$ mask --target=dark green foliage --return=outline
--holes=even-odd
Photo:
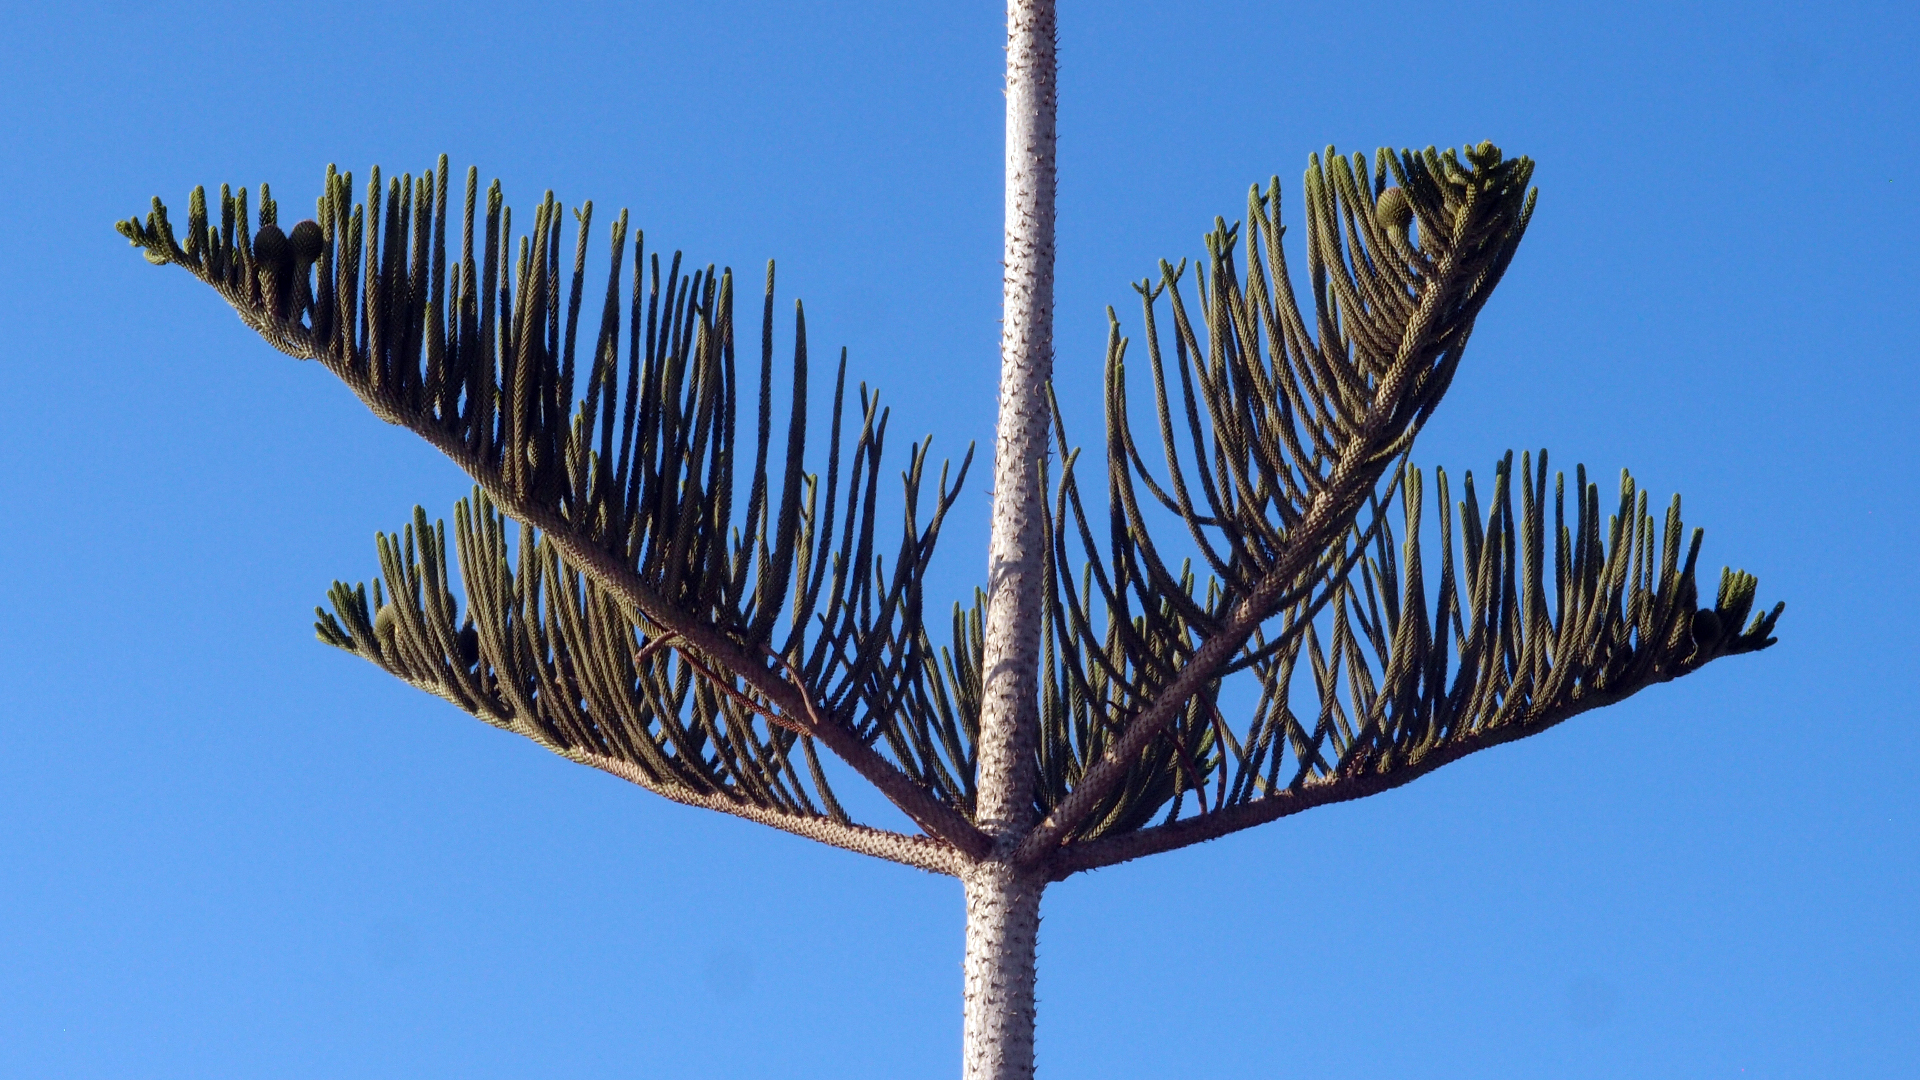
[[[401,533],[377,538],[384,579],[373,587],[378,610],[369,630],[367,589],[336,582],[330,594],[334,611],[317,610],[320,639],[364,658],[494,724],[579,761],[624,763],[662,793],[731,798],[783,813],[846,819],[823,776],[810,740],[784,727],[768,724],[721,680],[698,677],[706,667],[671,649],[651,648],[615,598],[563,562],[553,544],[524,527],[517,547],[509,541],[509,523],[478,488],[456,511],[456,544],[471,623],[457,630],[458,601],[449,586],[444,523],[429,523],[422,509]]]
[[[1436,469],[1438,544],[1422,553],[1424,474],[1408,469],[1402,486],[1400,541],[1386,522],[1374,529],[1356,568],[1324,598],[1302,599],[1244,651],[1241,664],[1254,683],[1251,715],[1231,724],[1220,706],[1220,682],[1195,698],[1082,837],[1110,836],[1142,827],[1145,815],[1164,809],[1163,824],[1207,818],[1228,832],[1295,809],[1337,799],[1342,786],[1359,795],[1402,783],[1471,752],[1538,732],[1580,713],[1696,670],[1713,659],[1767,648],[1784,604],[1756,615],[1753,577],[1725,568],[1711,606],[1699,607],[1695,572],[1702,531],[1684,534],[1676,496],[1660,529],[1631,478],[1622,473],[1618,503],[1606,514],[1598,487],[1577,470],[1570,516],[1564,475],[1555,474],[1549,522],[1545,451],[1536,468],[1524,454],[1516,481],[1511,454],[1496,467],[1490,501],[1483,506],[1471,472],[1464,479],[1462,500],[1450,505],[1447,474]],[[1113,672],[1124,671],[1130,656],[1110,621],[1092,678],[1081,679],[1072,664],[1055,665],[1046,741],[1067,764],[1064,790],[1071,789],[1072,769],[1095,756],[1131,698]],[[1191,653],[1191,630],[1163,612],[1164,626],[1140,616],[1131,630],[1142,640],[1179,642],[1173,661]]]
[[[635,233],[630,294],[621,293],[628,220],[616,220],[599,327],[581,353],[577,343],[592,205],[579,209],[570,283],[562,278],[560,206],[549,193],[517,250],[497,183],[480,202],[476,173],[469,171],[458,259],[447,259],[446,159],[435,170],[382,185],[376,169],[364,206],[351,203],[351,178],[329,170],[316,217],[283,236],[264,184],[258,228],[248,237],[246,194],[223,190],[217,227],[196,189],[183,247],[158,202],[146,223],[121,223],[152,261],[177,263],[215,287],[267,340],[294,356],[321,360],[383,418],[414,430],[461,464],[484,492],[458,512],[461,566],[480,666],[464,660],[441,529],[417,525],[380,542],[389,603],[369,623],[363,592],[337,585],[319,635],[554,751],[632,767],[664,794],[713,795],[779,813],[841,817],[797,716],[814,716],[864,746],[882,742],[938,802],[963,810],[969,795],[940,755],[952,741],[904,739],[888,720],[919,667],[921,585],[940,525],[966,473],[942,470],[930,515],[919,506],[929,448],[909,448],[902,529],[889,555],[878,505],[888,414],[863,386],[847,417],[844,355],[834,389],[825,474],[805,471],[808,370],[804,316],[798,313],[784,448],[773,439],[774,310],[772,266],[763,303],[755,441],[739,441],[732,274],[649,257]],[[583,558],[619,568],[616,588],[581,572]],[[505,540],[502,510],[525,523],[516,558]]]
[[[1441,472],[1438,575],[1423,569],[1419,538],[1423,479],[1404,458],[1456,369],[1478,313],[1508,264],[1531,215],[1530,164],[1482,144],[1462,167],[1452,154],[1378,152],[1370,182],[1364,157],[1315,159],[1306,173],[1308,279],[1313,291],[1313,330],[1299,308],[1281,243],[1278,182],[1250,194],[1245,272],[1235,258],[1239,231],[1216,218],[1204,275],[1195,279],[1202,319],[1191,319],[1181,291],[1184,264],[1136,286],[1143,303],[1154,410],[1166,469],[1157,481],[1140,451],[1128,414],[1126,342],[1113,319],[1108,352],[1106,523],[1097,529],[1084,508],[1075,455],[1061,430],[1062,475],[1051,520],[1056,581],[1049,633],[1038,814],[1052,815],[1149,706],[1175,704],[1164,725],[1061,838],[1095,838],[1210,815],[1221,830],[1273,793],[1363,788],[1553,724],[1724,656],[1765,647],[1780,608],[1724,639],[1712,627],[1741,627],[1753,601],[1753,578],[1726,570],[1716,608],[1695,613],[1696,531],[1683,562],[1677,496],[1657,550],[1651,520],[1626,477],[1617,514],[1603,523],[1598,493],[1580,469],[1571,520],[1556,477],[1553,528],[1545,526],[1545,451],[1515,510],[1510,458],[1497,469],[1491,504],[1483,511],[1469,473],[1456,522]],[[1208,575],[1203,585],[1153,539],[1172,521]],[[1229,723],[1221,697],[1236,672],[1251,679],[1252,714]],[[1164,295],[1172,308],[1172,364],[1162,351],[1155,308]],[[1218,638],[1233,651],[1209,662],[1200,646]],[[1176,675],[1210,674],[1181,695]],[[1417,219],[1424,245],[1412,247],[1403,229]],[[1406,541],[1393,543],[1396,515]]]
[[[350,178],[329,170],[315,219],[284,229],[265,185],[251,233],[246,192],[221,191],[218,224],[196,189],[183,245],[162,207],[119,228],[155,262],[185,266],[282,351],[322,362],[384,419],[408,427],[461,464],[478,486],[454,517],[463,604],[452,589],[443,527],[425,516],[378,544],[383,577],[368,589],[336,583],[318,634],[493,724],[681,801],[726,810],[841,845],[949,873],[985,841],[972,826],[984,599],[954,613],[952,644],[937,649],[921,612],[928,561],[966,465],[920,509],[928,446],[909,449],[900,535],[888,545],[877,504],[888,414],[863,386],[849,415],[841,358],[823,471],[806,471],[808,367],[804,318],[797,312],[784,443],[775,449],[773,275],[767,272],[752,446],[740,434],[731,273],[648,256],[637,232],[625,293],[626,215],[615,223],[598,331],[578,350],[592,204],[579,208],[571,271],[563,280],[560,207],[549,192],[517,246],[497,183],[482,196],[472,170],[450,260],[446,159],[419,179],[374,180],[356,206]],[[1034,830],[1018,856],[1059,875],[1205,839],[1326,802],[1363,796],[1738,653],[1764,648],[1782,608],[1754,615],[1755,579],[1724,570],[1717,600],[1702,607],[1694,579],[1700,532],[1684,538],[1676,500],[1659,530],[1630,478],[1609,517],[1583,467],[1548,500],[1546,455],[1500,462],[1484,505],[1469,473],[1457,503],[1436,469],[1437,512],[1422,517],[1426,478],[1407,463],[1413,441],[1448,387],[1478,316],[1511,260],[1533,210],[1532,163],[1485,144],[1454,152],[1315,157],[1306,173],[1306,312],[1282,247],[1279,181],[1250,195],[1245,233],[1217,218],[1188,308],[1184,262],[1141,284],[1150,396],[1164,469],[1150,468],[1130,421],[1126,339],[1109,311],[1104,522],[1090,514],[1063,421],[1047,531],[1050,573]],[[927,831],[915,838],[852,825],[828,782],[818,746],[851,765]],[[1161,348],[1163,299],[1173,348]]]

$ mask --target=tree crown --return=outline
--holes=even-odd
[[[766,271],[751,444],[742,438],[733,273],[650,252],[624,212],[614,221],[598,330],[580,349],[593,204],[578,208],[570,276],[562,259],[564,216],[550,191],[517,242],[501,191],[468,170],[456,259],[448,260],[449,169],[445,158],[418,178],[373,176],[357,204],[352,178],[328,169],[314,217],[283,231],[272,192],[221,189],[217,225],[203,188],[192,193],[183,244],[162,205],[118,227],[154,263],[179,265],[212,287],[276,349],[323,364],[384,420],[406,427],[460,464],[476,487],[454,510],[459,596],[441,523],[416,507],[413,522],[376,540],[382,575],[371,586],[334,583],[317,635],[499,727],[669,797],[932,871],[958,874],[990,848],[976,818],[985,593],[954,609],[950,639],[937,645],[924,606],[928,565],[973,453],[932,482],[928,442],[906,450],[899,521],[883,521],[881,466],[891,416],[864,384],[849,398],[844,351],[835,372],[824,466],[810,466],[806,319],[796,304],[793,358],[776,374],[774,272]],[[1677,495],[1660,523],[1626,473],[1609,509],[1583,467],[1549,481],[1546,451],[1497,463],[1489,492],[1433,471],[1434,514],[1410,449],[1456,372],[1476,319],[1513,257],[1533,210],[1532,162],[1485,143],[1454,151],[1314,155],[1304,176],[1308,305],[1300,304],[1284,248],[1279,179],[1251,190],[1243,224],[1215,219],[1203,265],[1169,264],[1138,284],[1159,468],[1142,451],[1129,410],[1128,341],[1109,309],[1103,521],[1058,411],[1046,533],[1047,598],[1032,822],[1014,860],[1050,878],[1216,837],[1313,806],[1368,795],[1735,654],[1766,648],[1784,605],[1756,613],[1754,578],[1724,569],[1712,605],[1701,605],[1695,578],[1701,531],[1684,532]],[[913,834],[855,822],[834,793],[822,747],[910,817]],[[1230,720],[1222,686],[1236,677],[1252,688],[1250,715]],[[775,375],[788,384],[791,405],[776,447]]]

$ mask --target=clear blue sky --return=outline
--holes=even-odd
[[[28,1078],[949,1077],[958,1066],[961,911],[958,885],[671,804],[486,727],[313,640],[309,613],[330,580],[373,571],[372,532],[400,524],[416,501],[443,515],[465,487],[449,464],[367,414],[321,370],[274,354],[185,273],[150,269],[110,228],[157,193],[178,204],[194,184],[270,182],[289,208],[309,205],[326,164],[419,171],[441,151],[499,177],[523,215],[542,190],[632,211],[651,243],[745,271],[778,257],[783,296],[806,298],[816,354],[848,345],[855,374],[884,388],[899,426],[952,453],[992,431],[999,292],[1002,12],[994,4],[19,4],[0,43],[0,171],[6,193],[0,275],[0,566],[0,1076]],[[1916,275],[1920,25],[1910,4],[1092,4],[1063,5],[1058,376],[1082,437],[1092,437],[1106,303],[1139,324],[1129,281],[1199,247],[1214,214],[1238,217],[1248,183],[1279,173],[1293,207],[1309,150],[1492,140],[1539,161],[1540,212],[1417,458],[1485,470],[1504,449],[1541,446],[1607,474],[1623,465],[1709,530],[1704,562],[1757,572],[1764,602],[1789,601],[1780,644],[1379,797],[1056,886],[1044,911],[1039,1058],[1043,1077],[1776,1078],[1912,1076],[1920,1057],[1920,728],[1915,722]],[[940,590],[963,597],[981,571],[986,484],[973,483],[942,548]]]

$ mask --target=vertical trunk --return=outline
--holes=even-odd
[[[1047,450],[1049,420],[1045,388],[1051,373],[1054,239],[1055,143],[1054,13],[1052,0],[1010,0],[1007,89],[1006,181],[1002,361],[984,651],[984,679],[979,754],[978,824],[999,840],[1013,839],[1032,825],[1034,740],[1037,732],[1037,677],[1044,564],[1042,462]]]
[[[1005,863],[985,864],[965,879],[967,923],[964,969],[964,1080],[1031,1080],[1034,1070],[1035,966],[1040,899],[1045,882],[1016,875]]]
[[[1030,1080],[1033,1074],[1034,964],[1042,881],[1023,877],[1010,867],[1010,854],[1033,822],[1033,783],[1044,565],[1042,462],[1047,452],[1049,422],[1046,387],[1051,374],[1055,195],[1056,33],[1054,0],[1008,0],[1005,231],[1002,355],[980,732],[978,747],[978,822],[996,841],[996,853],[966,876],[965,1080]]]

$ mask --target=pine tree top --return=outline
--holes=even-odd
[[[775,440],[775,274],[766,272],[752,443],[742,440],[733,273],[650,253],[623,211],[614,224],[598,331],[580,348],[593,204],[576,209],[571,277],[563,277],[561,207],[549,191],[517,241],[501,191],[468,170],[457,257],[449,261],[447,161],[416,177],[372,178],[358,203],[351,176],[328,170],[314,216],[283,231],[272,192],[221,189],[217,225],[204,190],[193,192],[183,244],[162,205],[118,227],[154,263],[179,265],[213,288],[275,348],[325,365],[383,420],[406,427],[454,460],[476,484],[454,513],[458,592],[443,525],[416,508],[413,522],[377,539],[381,576],[368,586],[334,583],[317,635],[497,726],[671,798],[936,872],[959,874],[990,847],[975,818],[984,593],[957,607],[940,643],[924,608],[928,566],[973,454],[929,479],[930,444],[906,450],[899,521],[884,520],[881,471],[890,414],[863,384],[850,399],[842,353],[823,448],[808,449],[809,365],[804,313],[796,304],[784,433]],[[1702,533],[1684,531],[1677,495],[1660,522],[1626,473],[1609,514],[1584,468],[1549,479],[1546,451],[1500,461],[1488,493],[1435,469],[1433,512],[1411,447],[1450,383],[1478,315],[1511,261],[1535,206],[1531,161],[1484,143],[1464,150],[1313,156],[1304,178],[1309,311],[1300,306],[1282,242],[1279,180],[1251,192],[1242,224],[1217,219],[1188,295],[1185,261],[1140,282],[1148,390],[1164,465],[1150,466],[1133,431],[1126,339],[1109,309],[1103,523],[1080,489],[1084,468],[1057,415],[1033,826],[1012,857],[1051,878],[1227,834],[1320,804],[1367,796],[1729,656],[1766,648],[1784,605],[1756,613],[1753,577],[1725,569],[1710,607],[1694,581]],[[835,793],[822,748],[904,811],[918,833],[854,822]]]

